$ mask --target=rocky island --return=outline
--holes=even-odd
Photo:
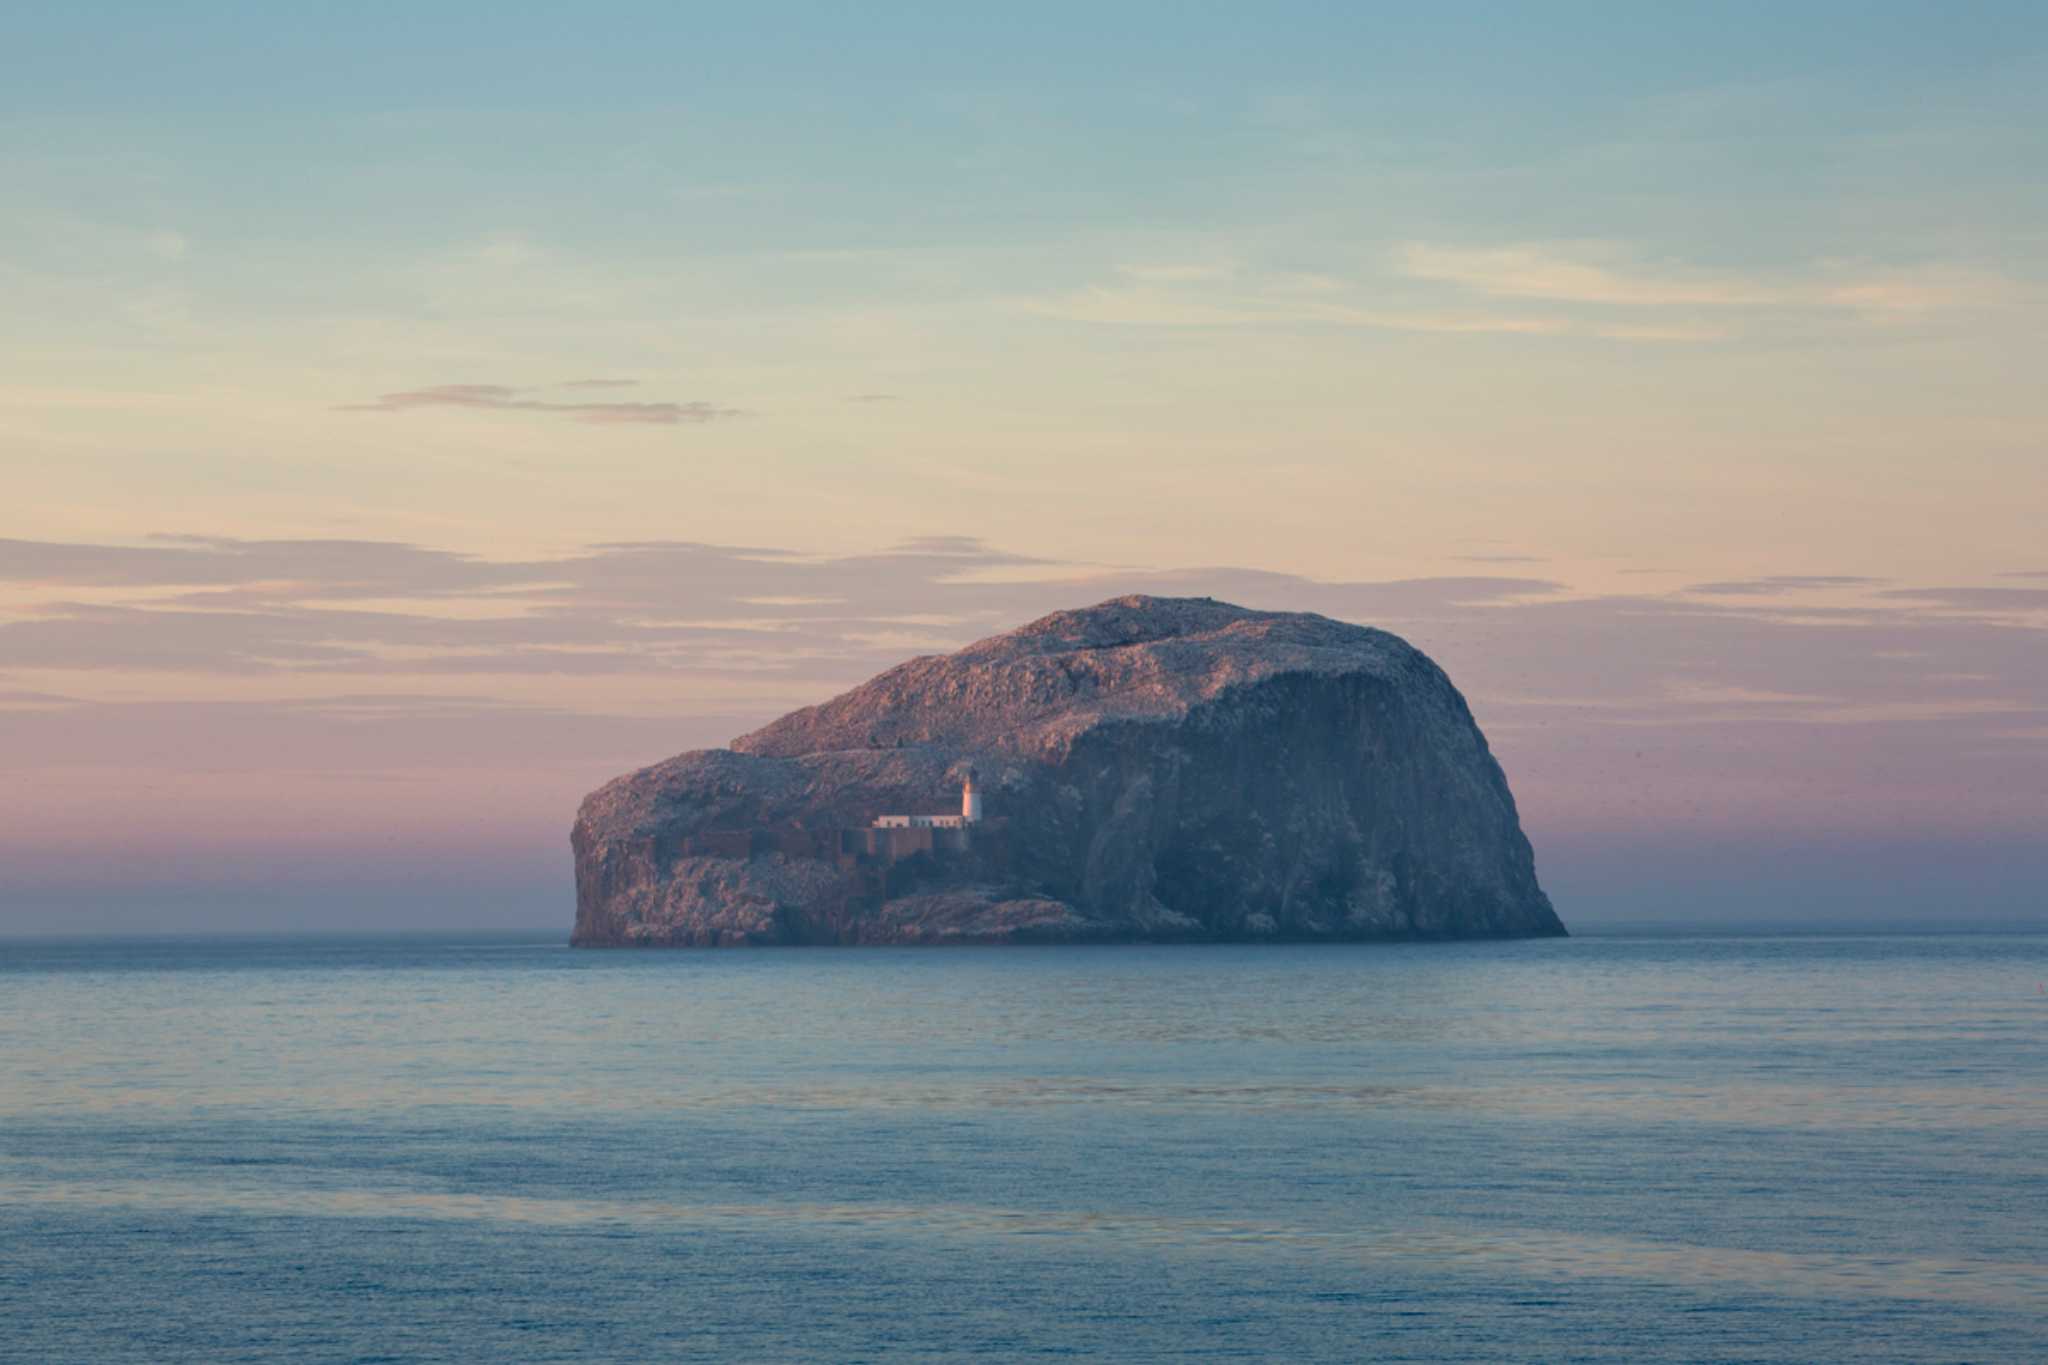
[[[1392,634],[1315,615],[1255,611],[1213,600],[1133,596],[1056,614],[944,656],[913,659],[824,704],[795,712],[720,749],[691,752],[613,781],[584,800],[573,830],[578,904],[572,943],[590,946],[1118,941],[1393,940],[1563,935],[1565,930],[1541,888],[1507,783],[1458,690],[1429,658]]]

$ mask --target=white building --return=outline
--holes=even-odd
[[[966,773],[962,788],[961,813],[957,815],[881,815],[873,820],[872,827],[880,829],[909,828],[961,829],[982,820],[982,800],[976,784],[977,772],[971,766]]]

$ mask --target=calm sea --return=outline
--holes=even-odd
[[[0,942],[0,1359],[39,1362],[1025,1358],[1375,1360],[2048,1360],[2048,937],[1611,937],[1484,945],[600,952],[520,939]]]

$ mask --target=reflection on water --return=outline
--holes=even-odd
[[[1931,1300],[2026,1311],[2048,1302],[2048,1265],[1847,1254],[1795,1254],[1724,1247],[1683,1246],[1618,1237],[1418,1224],[1396,1229],[1338,1231],[1227,1220],[919,1204],[794,1202],[692,1205],[653,1200],[541,1199],[501,1195],[272,1188],[257,1184],[29,1180],[12,1185],[10,1195],[26,1204],[161,1212],[213,1218],[225,1215],[450,1220],[556,1227],[712,1231],[750,1227],[899,1230],[917,1238],[975,1239],[1026,1237],[1087,1239],[1111,1248],[1152,1253],[1304,1252],[1321,1261],[1393,1262],[1408,1270],[1490,1264],[1519,1279],[1622,1278],[1700,1289],[1811,1296]]]
[[[1501,1081],[1484,1086],[1108,1080],[1072,1075],[930,1081],[901,1076],[882,1081],[794,1081],[773,1085],[731,1080],[708,1085],[692,1078],[663,1089],[565,1084],[541,1090],[473,1080],[447,1082],[401,1077],[352,1085],[331,1084],[311,1093],[290,1084],[230,1079],[208,1090],[209,1108],[238,1107],[265,1113],[390,1113],[442,1107],[537,1111],[597,1111],[629,1098],[638,1112],[734,1109],[981,1111],[989,1109],[1097,1104],[1148,1109],[1222,1108],[1265,1111],[1402,1108],[1572,1120],[1635,1120],[1647,1114],[1688,1124],[1832,1130],[1863,1127],[1923,1130],[2039,1129],[2043,1123],[2043,1098],[2037,1091],[1976,1084],[1855,1086],[1763,1081],[1680,1087],[1649,1083]],[[23,1101],[17,1115],[173,1114],[190,1108],[190,1095],[181,1088],[124,1089],[105,1085],[53,1083]],[[25,1081],[47,1074],[39,1068],[23,1068]]]
[[[1541,1358],[1609,1354],[1618,1359],[2043,1359],[2047,1299],[2048,938],[1630,939],[1417,947],[574,954],[548,942],[438,940],[0,945],[0,1314],[24,1359],[134,1360],[509,1354],[528,1359],[1068,1355]]]

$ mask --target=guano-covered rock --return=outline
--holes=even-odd
[[[949,655],[914,659],[827,703],[795,712],[718,750],[692,752],[614,781],[585,799],[574,828],[578,945],[693,945],[1164,940],[1351,940],[1559,935],[1565,931],[1540,887],[1508,786],[1461,696],[1436,664],[1394,635],[1309,614],[1257,612],[1208,599],[1125,598],[1051,616]],[[957,811],[970,772],[981,795],[979,819],[922,817]],[[919,816],[892,829],[874,826],[885,815]]]

